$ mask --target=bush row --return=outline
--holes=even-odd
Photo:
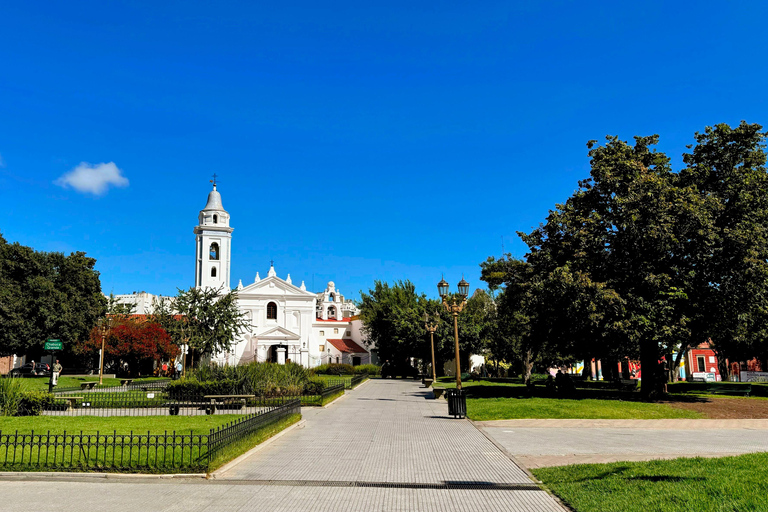
[[[359,374],[380,375],[381,371],[381,367],[376,365],[370,364],[354,366],[347,364],[324,364],[311,369],[315,374],[332,375],[354,375]]]

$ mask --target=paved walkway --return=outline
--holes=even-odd
[[[759,419],[733,420],[710,420],[671,419],[667,420],[508,420],[477,422],[476,425],[514,456],[516,460],[528,468],[586,463],[600,463],[622,461],[635,461],[684,457],[718,457],[768,451],[768,420]]]
[[[469,421],[448,418],[446,401],[426,399],[432,394],[413,381],[373,380],[362,385],[326,409],[305,409],[305,427],[293,430],[231,468],[217,474],[212,481],[188,480],[147,480],[113,479],[20,480],[12,477],[0,483],[4,503],[12,503],[15,511],[61,511],[96,510],[112,512],[133,511],[291,511],[445,511],[481,509],[485,512],[561,512],[565,510],[554,498],[534,485],[529,477]]]

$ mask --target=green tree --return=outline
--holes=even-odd
[[[17,243],[10,244],[0,235],[0,339],[0,355],[22,354],[41,355],[44,341],[51,337],[61,339],[67,353],[77,340],[87,339],[91,329],[98,319],[104,315],[106,302],[101,292],[99,273],[94,270],[95,260],[80,252],[69,254],[40,252]]]
[[[389,361],[397,366],[403,366],[409,358],[414,357],[426,360],[431,358],[427,354],[427,348],[424,342],[425,332],[423,317],[426,310],[427,298],[423,295],[417,295],[414,284],[407,280],[395,282],[391,287],[387,282],[375,281],[374,286],[368,293],[361,292],[360,317],[364,326],[363,331],[368,343],[375,346],[381,361]]]
[[[768,175],[766,171],[765,134],[760,125],[743,122],[734,129],[726,124],[719,124],[695,135],[696,145],[683,158],[687,166],[681,173],[681,183],[694,187],[701,196],[712,202],[713,225],[711,238],[700,249],[695,259],[697,270],[691,286],[692,310],[692,345],[710,338],[719,357],[720,372],[724,377],[728,375],[726,360],[738,361],[765,354],[768,322]]]
[[[694,187],[683,185],[671,170],[667,156],[652,149],[658,140],[658,136],[636,137],[634,147],[615,137],[608,137],[605,146],[596,146],[590,141],[591,172],[589,179],[581,181],[574,195],[550,213],[545,224],[523,238],[530,248],[528,260],[539,276],[558,277],[553,273],[560,268],[561,277],[576,276],[573,300],[583,300],[588,310],[597,308],[597,323],[589,321],[583,333],[587,334],[607,318],[611,321],[600,328],[603,348],[630,353],[639,347],[643,374],[643,396],[649,399],[659,391],[661,382],[657,362],[661,356],[679,347],[680,339],[689,339],[690,305],[688,295],[697,252],[711,243],[712,203],[709,198],[697,193]],[[577,320],[581,315],[571,316],[570,321]],[[579,289],[588,293],[585,300]],[[591,292],[596,300],[588,299]]]
[[[193,363],[202,357],[230,350],[238,336],[250,326],[244,315],[238,308],[236,290],[230,290],[224,294],[223,289],[201,288],[192,287],[188,290],[179,290],[171,305],[164,301],[155,304],[152,318],[167,331],[177,345],[187,344],[191,349]]]

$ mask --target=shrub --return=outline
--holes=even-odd
[[[169,384],[168,389],[171,397],[175,398],[190,394],[251,394],[264,396],[299,395],[311,375],[310,371],[295,363],[278,364],[253,362],[246,365],[236,366],[204,366],[189,372],[187,378]]]
[[[303,390],[303,394],[308,395],[320,395],[325,387],[325,381],[322,379],[314,378],[307,381],[304,385]]]
[[[54,395],[42,390],[32,390],[28,391],[22,391],[21,401],[18,408],[17,415],[22,416],[36,416],[40,414],[45,407],[50,407],[54,405],[55,396]]]
[[[381,367],[377,365],[371,364],[367,364],[363,365],[359,365],[354,367],[354,374],[367,374],[373,376],[377,376],[381,374]]]
[[[0,415],[5,416],[15,416],[18,412],[20,406],[22,402],[24,393],[21,379],[10,377],[0,378]]]
[[[356,372],[353,366],[348,364],[325,364],[316,367],[312,370],[317,374],[338,375],[352,375]]]

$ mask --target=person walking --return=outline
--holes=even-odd
[[[52,373],[52,384],[53,386],[57,386],[58,378],[63,368],[59,361],[60,360],[56,360],[54,366],[53,364]]]

